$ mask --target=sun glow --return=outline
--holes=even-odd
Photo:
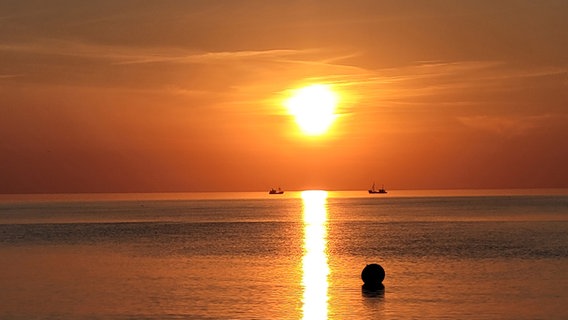
[[[304,134],[312,136],[321,135],[327,131],[337,117],[335,113],[335,109],[338,102],[338,95],[327,85],[315,84],[295,90],[290,98],[286,100],[284,104],[287,108],[290,114],[294,116],[296,122]]]

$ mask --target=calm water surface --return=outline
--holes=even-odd
[[[202,194],[0,196],[0,319],[445,319],[566,319],[568,291],[568,196],[567,190],[500,191],[392,192],[387,195],[370,195],[359,192],[288,192],[282,196],[269,196],[264,193]],[[362,292],[361,270],[368,263],[379,263],[386,269],[385,290]]]

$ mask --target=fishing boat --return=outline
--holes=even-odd
[[[285,192],[280,188],[277,189],[271,188],[269,192],[269,194],[282,194]]]
[[[387,192],[384,188],[384,186],[383,185],[380,189],[376,189],[375,187],[375,183],[373,183],[372,188],[368,190],[369,194],[386,194]]]

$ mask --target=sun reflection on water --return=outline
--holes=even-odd
[[[328,276],[329,272],[328,261],[326,252],[327,244],[327,192],[318,190],[302,191],[303,209],[304,233],[304,254],[302,263],[303,273],[302,283],[304,288],[303,301],[303,319],[327,319],[328,311]]]

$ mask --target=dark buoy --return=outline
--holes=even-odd
[[[384,290],[384,286],[382,283],[385,277],[385,272],[383,268],[378,264],[368,264],[362,271],[361,275],[361,279],[362,279],[364,283],[363,288],[364,291],[375,291]]]

